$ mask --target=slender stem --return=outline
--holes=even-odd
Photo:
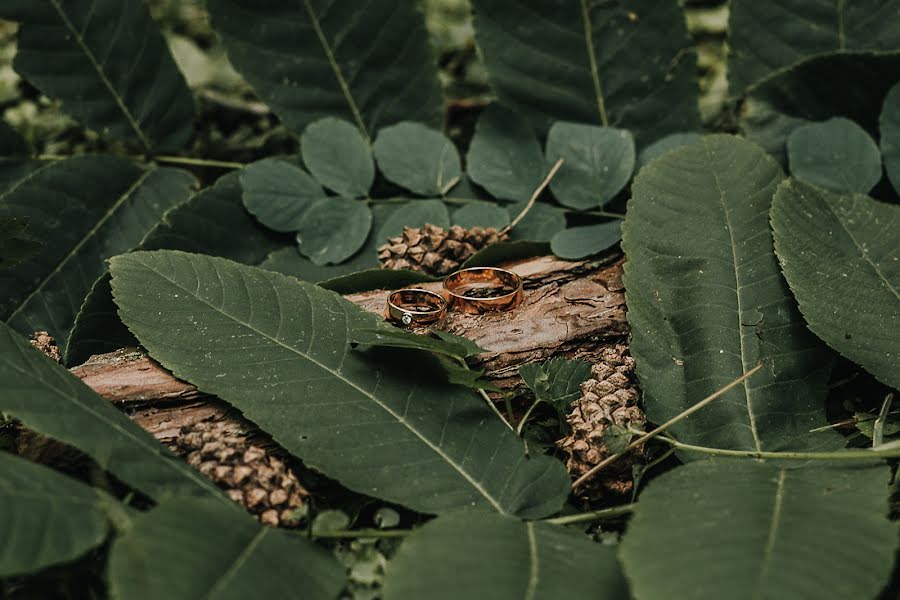
[[[479,388],[478,391],[487,404],[498,417],[510,430],[515,432],[513,425],[503,415],[499,410],[496,405],[487,394],[484,390]]]
[[[888,393],[885,397],[878,416],[873,425],[873,448],[883,444],[883,432],[885,423],[890,410],[893,399],[893,393]]]
[[[516,433],[521,437],[524,427],[527,421],[536,407],[540,404],[541,400],[536,399],[529,407],[525,413],[520,420],[516,428]]]
[[[671,445],[676,449],[718,456],[764,459],[799,460],[871,460],[881,458],[900,458],[900,446],[888,446],[879,448],[853,449],[828,452],[757,451],[732,450],[692,445],[678,441],[668,436],[662,435],[657,438]]]
[[[572,213],[585,214],[618,219],[625,219],[625,214],[609,212],[601,210],[577,210],[567,209],[566,212]]]
[[[547,519],[544,522],[557,525],[562,525],[603,520],[607,518],[612,518],[631,513],[637,505],[632,503],[573,515],[569,515]]]
[[[358,530],[345,530],[318,532],[311,532],[309,537],[316,538],[340,539],[343,538],[394,538],[407,536],[414,530],[404,529],[385,530],[371,529],[362,529]]]
[[[505,234],[511,230],[525,217],[537,200],[540,195],[549,184],[552,179],[563,164],[564,160],[560,157],[552,167],[544,179],[534,191],[526,205],[523,209],[512,221],[512,222],[502,229],[500,233]]]
[[[232,169],[239,169],[245,166],[243,163],[236,162],[222,161],[210,159],[203,159],[187,157],[171,156],[155,156],[154,159],[158,162],[176,164]]]
[[[664,431],[717,399],[762,369],[763,364],[761,363],[741,376],[658,427],[629,444],[622,452],[610,456],[599,463],[573,482],[571,489],[575,490],[604,468],[615,462],[628,453]]]

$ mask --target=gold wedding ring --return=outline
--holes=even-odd
[[[522,279],[513,272],[494,267],[473,267],[458,271],[448,276],[443,283],[445,294],[448,298],[447,306],[464,313],[479,314],[488,312],[509,310],[519,305],[523,298]]]
[[[408,327],[427,325],[437,322],[446,315],[447,303],[441,294],[427,290],[418,288],[396,290],[388,296],[387,307],[387,317],[392,321]]]

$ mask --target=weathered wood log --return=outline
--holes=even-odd
[[[604,347],[621,340],[627,333],[624,295],[621,283],[621,260],[568,262],[549,257],[540,257],[505,266],[521,275],[525,283],[525,298],[520,306],[510,312],[479,315],[450,313],[440,327],[447,331],[470,338],[487,350],[474,361],[498,387],[518,393],[528,393],[516,371],[520,365],[560,356],[594,359]],[[162,441],[169,441],[184,426],[206,419],[227,419],[234,422],[236,429],[251,431],[253,426],[241,419],[222,402],[199,391],[193,385],[179,380],[140,350],[123,349],[116,352],[94,356],[84,364],[72,369],[73,373],[100,394],[123,407],[138,423]],[[345,296],[365,309],[380,314],[384,312],[387,290],[378,290]],[[438,290],[440,283],[421,286]]]

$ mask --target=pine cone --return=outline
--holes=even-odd
[[[283,461],[261,446],[253,445],[244,437],[234,434],[228,421],[202,421],[182,428],[179,434],[170,444],[171,449],[226,491],[229,496],[265,524],[273,526],[291,527],[297,524],[294,514],[308,495],[293,472]]]
[[[378,248],[378,255],[384,269],[407,269],[424,272],[430,275],[441,276],[451,273],[459,268],[461,264],[480,250],[494,243],[507,239],[507,235],[494,228],[473,227],[469,230],[459,226],[452,226],[447,230],[427,223],[423,228],[404,227],[403,234],[391,238],[384,244]]]
[[[605,349],[598,363],[594,364],[591,371],[592,377],[581,385],[582,396],[572,404],[572,409],[567,418],[572,430],[570,435],[558,441],[557,445],[568,454],[566,465],[573,479],[582,475],[611,454],[603,439],[604,433],[612,423],[627,428],[643,430],[646,417],[637,405],[639,393],[634,376],[634,359],[629,355],[627,345],[617,345]],[[619,495],[630,493],[633,489],[632,466],[642,458],[637,449],[610,466],[608,471],[601,472],[581,488],[583,493],[588,499],[595,500],[607,493]]]

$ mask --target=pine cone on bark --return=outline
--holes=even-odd
[[[423,228],[404,227],[402,235],[390,238],[387,242],[378,248],[379,259],[384,269],[406,269],[425,272],[430,275],[443,276],[451,273],[459,268],[463,262],[480,250],[499,241],[505,241],[508,236],[494,228],[473,227],[469,229],[458,226],[452,226],[447,230],[427,223]]]
[[[280,459],[261,446],[252,444],[244,437],[234,433],[228,421],[201,421],[181,428],[180,434],[169,443],[172,450],[226,491],[229,496],[265,524],[277,527],[291,527],[297,525],[296,512],[303,504],[308,493],[302,486],[294,472]]]
[[[643,430],[646,420],[645,415],[637,405],[639,394],[634,375],[634,359],[629,355],[627,345],[617,345],[605,349],[598,362],[592,366],[591,378],[581,385],[582,396],[572,404],[572,408],[567,418],[572,430],[571,434],[558,441],[557,445],[567,453],[566,467],[574,480],[612,454],[603,439],[604,434],[612,424],[626,428]],[[630,493],[633,488],[632,466],[641,460],[642,454],[636,449],[587,482],[581,489],[584,496],[590,500],[595,500],[607,494],[621,495]]]

